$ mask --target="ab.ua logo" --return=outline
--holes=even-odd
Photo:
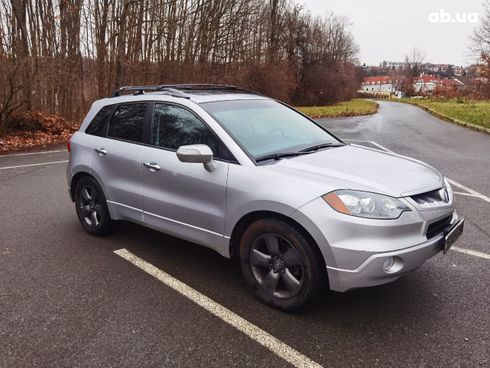
[[[462,12],[456,12],[453,16],[451,13],[447,12],[443,9],[441,9],[437,12],[433,12],[429,13],[428,18],[429,22],[434,23],[478,23],[478,13],[474,12],[468,12],[470,13]]]

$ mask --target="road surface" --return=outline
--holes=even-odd
[[[340,137],[361,145],[390,150],[426,161],[439,169],[457,184],[457,211],[467,219],[465,232],[457,247],[446,255],[439,254],[419,269],[388,285],[344,293],[326,292],[317,303],[298,313],[286,314],[262,305],[246,289],[237,264],[207,249],[132,224],[122,224],[113,235],[103,238],[92,238],[81,229],[66,191],[65,172],[67,154],[62,147],[51,147],[41,153],[0,156],[0,367],[103,367],[274,367],[305,366],[314,362],[326,367],[475,367],[489,365],[490,201],[490,136],[444,122],[411,105],[382,102],[379,113],[372,116],[341,119],[324,119],[320,122]],[[187,295],[182,295],[182,285],[171,288],[113,252],[124,248],[150,265],[193,288],[198,296],[205,296],[227,310],[213,314]],[[236,327],[225,322],[230,315],[241,317]],[[261,333],[246,335],[250,328],[257,328]]]

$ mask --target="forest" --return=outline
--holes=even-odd
[[[219,83],[245,87],[297,105],[325,105],[352,98],[358,88],[361,76],[356,65],[358,48],[349,31],[349,19],[331,14],[321,17],[312,15],[295,2],[285,0],[0,0],[0,135],[5,134],[12,116],[19,112],[33,111],[59,115],[68,121],[79,122],[95,99],[108,96],[111,91],[125,85],[181,83]]]

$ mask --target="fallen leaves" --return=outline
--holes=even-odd
[[[73,133],[79,128],[78,124],[69,124],[65,119],[58,115],[54,114],[45,114],[38,112],[26,112],[14,115],[9,125],[11,132],[0,139],[0,153],[5,153],[23,150],[68,141]]]

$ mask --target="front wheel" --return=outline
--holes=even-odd
[[[100,236],[108,233],[112,226],[112,221],[108,210],[105,196],[99,184],[93,179],[89,177],[83,177],[78,183],[75,189],[75,200],[76,210],[79,220],[86,231],[92,235]]]
[[[261,301],[276,308],[289,311],[299,308],[313,298],[321,288],[322,276],[321,263],[313,249],[314,245],[294,226],[285,221],[277,219],[262,219],[251,224],[244,232],[240,242],[240,260],[243,274],[248,284]]]

